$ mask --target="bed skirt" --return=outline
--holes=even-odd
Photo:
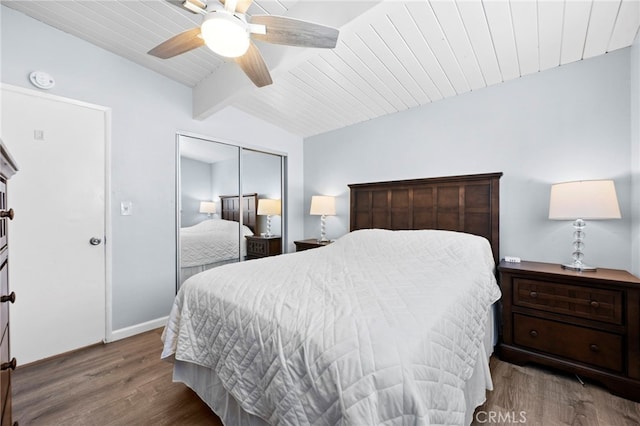
[[[240,260],[236,258],[231,258],[233,259],[229,259],[207,264],[188,267],[180,267],[180,286],[185,281],[192,276],[209,269],[231,263],[236,263]]]
[[[194,391],[212,410],[222,421],[224,425],[251,426],[268,426],[267,422],[261,418],[244,410],[237,402],[234,397],[225,390],[221,381],[213,370],[192,363],[175,360],[173,376],[173,381],[183,383]],[[466,405],[465,424],[470,426],[476,408],[486,402],[486,390],[494,390],[489,367],[489,360],[496,342],[496,324],[494,320],[495,304],[487,316],[484,341],[484,350],[479,351],[477,361],[472,375],[466,383],[464,392]]]

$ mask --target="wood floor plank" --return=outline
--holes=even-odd
[[[591,426],[640,426],[640,404],[615,396],[596,384],[588,382],[583,386],[574,376],[532,365],[522,367],[504,362],[492,356],[490,363],[495,391],[487,392],[487,401],[476,410],[473,426],[491,425],[522,424],[529,426],[566,426],[570,425]],[[495,419],[502,417],[503,422],[486,422],[489,415],[484,413],[493,413]],[[526,420],[524,421],[503,421],[507,418],[511,420]]]
[[[22,425],[107,426],[151,425],[156,426],[208,425],[221,426],[221,422],[193,392],[182,384],[172,382],[172,364],[160,360],[162,345],[160,340],[161,329],[104,345],[99,345],[16,369],[13,376],[13,418]],[[490,362],[495,391],[487,392],[487,402],[476,410],[473,426],[524,424],[528,426],[563,426],[568,425],[621,426],[640,425],[640,404],[611,395],[608,391],[592,383],[582,386],[575,377],[533,366],[521,367],[506,363],[492,357]]]
[[[221,425],[220,421],[202,401],[189,389],[181,384],[172,382],[172,364],[160,360],[161,344],[160,338],[161,330],[155,330],[137,336],[108,344],[95,346],[57,358],[18,368],[13,375],[13,407],[14,419],[22,425],[94,425],[98,426],[163,425]]]

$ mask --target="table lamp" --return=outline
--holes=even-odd
[[[584,253],[583,255],[585,233],[583,228],[586,226],[585,219],[591,220],[610,219],[620,219],[621,216],[613,180],[590,180],[559,183],[553,184],[551,188],[549,211],[549,219],[558,220],[574,220],[573,262],[569,264],[563,264],[562,268],[578,271],[597,271],[596,267],[588,266],[583,263]]]
[[[257,215],[267,215],[267,229],[266,236],[271,238],[271,216],[281,214],[281,200],[263,198],[258,200]]]
[[[199,212],[202,213],[206,213],[208,218],[211,218],[212,214],[216,214],[216,207],[215,202],[202,201],[200,204]]]
[[[329,241],[326,237],[326,215],[336,215],[335,202],[335,197],[329,196],[324,196],[316,195],[312,196],[310,212],[311,215],[321,215],[321,235],[317,242],[325,242]]]

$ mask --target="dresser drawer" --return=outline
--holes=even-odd
[[[5,262],[0,264],[0,296],[5,296],[9,295],[8,276],[8,263],[5,258]],[[9,322],[9,300],[4,302],[0,302],[0,336],[1,336]]]
[[[252,259],[259,258],[281,254],[281,237],[277,236],[266,237],[250,236],[246,236],[247,244],[247,259]]]
[[[622,291],[592,288],[520,278],[514,278],[513,305],[526,307],[600,321],[618,324],[622,324]]]
[[[0,390],[1,400],[5,405],[10,396],[10,391],[11,369],[5,369],[0,371]],[[9,362],[9,344],[8,327],[2,330],[2,340],[0,343],[0,364],[4,364]],[[5,408],[3,406],[3,411]]]
[[[619,335],[568,324],[518,314],[514,314],[513,319],[514,343],[518,345],[577,361],[609,369],[614,371],[621,372],[623,368],[623,338]]]

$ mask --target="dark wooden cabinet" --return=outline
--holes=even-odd
[[[278,255],[281,254],[281,236],[275,236],[267,237],[259,236],[246,236],[247,244],[246,260]]]
[[[325,246],[331,243],[331,241],[323,242],[319,242],[317,238],[316,240],[315,238],[313,239],[308,239],[296,241],[294,241],[294,243],[296,247],[296,252],[298,252],[306,250]]]
[[[9,321],[9,305],[15,302],[15,293],[10,291],[8,270],[9,266],[8,223],[14,216],[14,211],[7,206],[7,181],[17,170],[15,163],[0,140],[0,411],[0,426],[12,425],[11,384],[11,373],[16,367],[16,359],[11,357],[9,337],[10,332]]]
[[[502,322],[498,352],[501,359],[520,365],[530,362],[542,364],[567,371],[597,381],[617,395],[640,402],[640,279],[625,271],[601,268],[594,272],[579,272],[562,269],[560,265],[535,262],[509,263],[501,262],[498,268],[500,272]]]

